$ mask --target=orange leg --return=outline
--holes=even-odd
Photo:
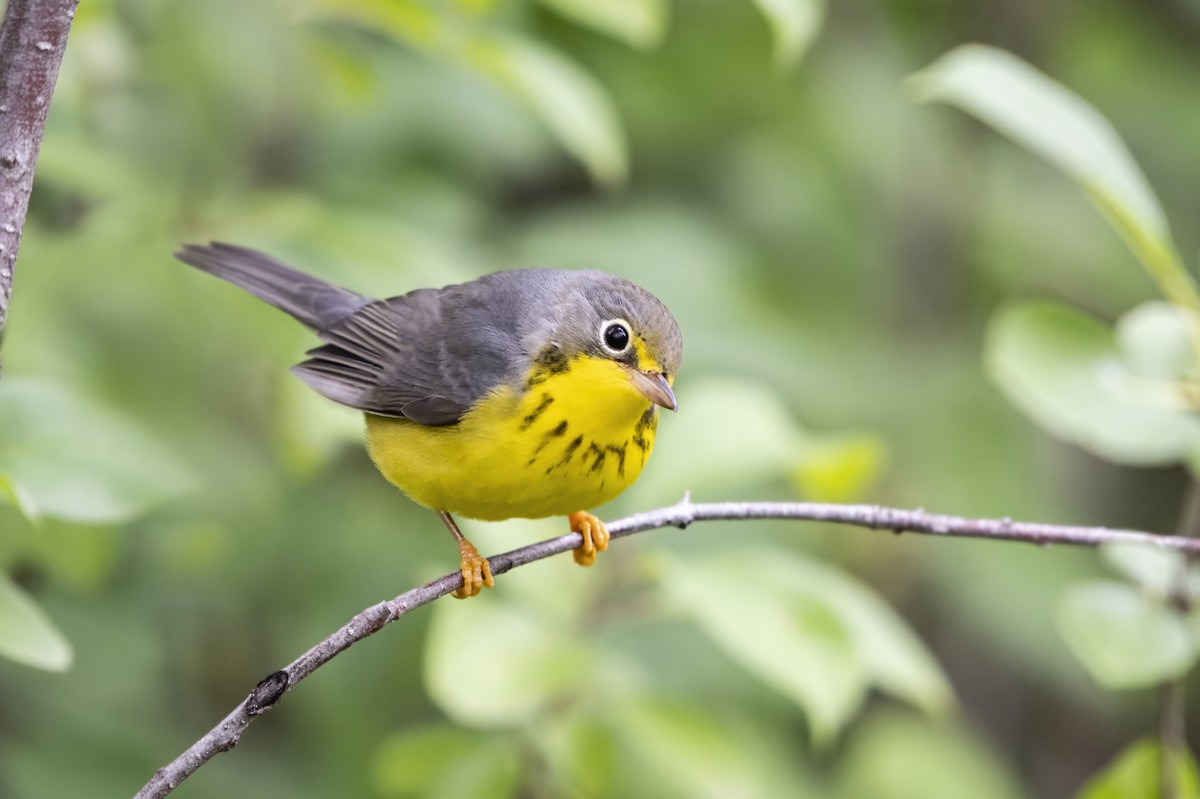
[[[576,563],[582,566],[590,566],[595,563],[597,552],[607,550],[610,536],[603,522],[597,517],[585,511],[580,511],[568,516],[572,531],[580,533],[583,539],[582,545],[573,551],[573,556]]]
[[[492,588],[494,584],[489,561],[480,554],[474,545],[465,538],[448,512],[438,511],[440,517],[456,540],[460,554],[460,566],[464,584],[452,594],[461,600],[477,595],[483,587]]]

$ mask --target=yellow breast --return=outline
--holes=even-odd
[[[432,427],[397,418],[366,414],[368,452],[383,475],[421,505],[478,519],[535,518],[568,514],[608,502],[637,479],[653,447],[659,410],[631,385],[622,368],[611,360],[581,356],[570,361],[534,368],[520,391],[509,388],[498,389],[476,404],[456,426]]]

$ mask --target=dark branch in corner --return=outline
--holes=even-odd
[[[840,505],[813,503],[719,503],[693,504],[688,497],[670,507],[634,515],[608,524],[613,539],[664,527],[685,528],[695,521],[785,519],[846,524],[868,528],[942,536],[1028,542],[1042,546],[1053,544],[1096,546],[1109,542],[1137,543],[1190,553],[1200,553],[1200,540],[1125,530],[1016,522],[1009,519],[978,519],[867,505]],[[413,610],[458,589],[462,584],[461,574],[453,573],[363,610],[348,623],[281,670],[269,675],[220,723],[169,764],[159,769],[134,799],[160,799],[216,754],[232,749],[253,719],[271,708],[288,690],[341,652]],[[519,566],[574,549],[582,544],[580,534],[572,533],[489,558],[493,574],[498,576]]]
[[[14,270],[48,111],[70,29],[79,0],[9,0],[0,32],[0,343],[3,339],[11,298]]]

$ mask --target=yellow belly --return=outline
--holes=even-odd
[[[366,414],[367,451],[384,476],[420,505],[483,520],[565,515],[610,501],[637,479],[653,447],[658,409],[633,388],[619,366],[608,360],[580,357],[561,373],[539,375],[528,382],[523,392],[501,389],[484,398],[455,425],[433,428],[402,419]]]

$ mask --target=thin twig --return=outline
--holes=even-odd
[[[664,527],[684,528],[696,521],[782,519],[848,524],[868,528],[942,536],[1028,542],[1043,546],[1051,544],[1093,546],[1116,541],[1142,544],[1193,553],[1200,552],[1200,540],[1125,530],[1016,522],[1009,519],[978,519],[869,505],[842,505],[811,503],[725,503],[693,504],[686,495],[682,501],[669,507],[634,515],[608,524],[613,539]],[[458,589],[462,584],[461,573],[455,572],[363,610],[345,625],[283,669],[268,676],[227,717],[173,761],[157,771],[134,799],[160,799],[216,754],[232,749],[254,717],[270,709],[284,693],[339,653],[411,611]],[[496,576],[528,563],[577,548],[583,542],[579,534],[571,533],[489,558],[492,572]]]
[[[0,342],[4,333],[12,291],[13,274],[50,102],[78,0],[9,0],[0,32]]]
[[[1160,740],[1160,799],[1176,799],[1179,793],[1175,763],[1179,755],[1187,750],[1185,719],[1186,696],[1185,685],[1186,676],[1181,676],[1161,684],[1160,697],[1159,736]],[[1173,608],[1181,614],[1188,614],[1193,609],[1189,583],[1189,573],[1194,554],[1186,551],[1178,572],[1171,587],[1170,602]],[[1200,483],[1192,482],[1185,502],[1178,529],[1178,536],[1195,539],[1200,538]]]

